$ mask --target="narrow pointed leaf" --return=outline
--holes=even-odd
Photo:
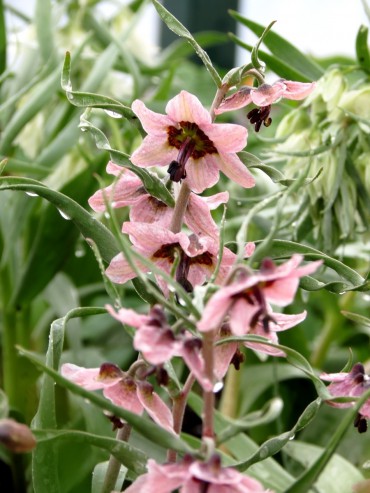
[[[129,156],[122,152],[111,148],[108,140],[102,131],[89,122],[83,115],[81,118],[80,128],[84,131],[89,131],[95,139],[96,145],[100,150],[104,150],[109,152],[112,161],[127,168],[138,176],[142,181],[145,188],[149,194],[157,198],[166,204],[172,207],[174,206],[174,200],[171,194],[164,184],[155,176],[150,173],[145,169],[133,165],[129,159]]]
[[[41,430],[35,429],[33,432],[37,439],[38,444],[46,444],[50,447],[64,441],[88,444],[105,450],[111,454],[125,466],[139,475],[145,473],[145,466],[148,458],[145,453],[126,442],[103,436],[97,435],[91,433],[75,430]]]
[[[277,58],[287,65],[292,67],[296,71],[301,73],[310,80],[315,80],[321,77],[323,73],[322,68],[304,54],[293,45],[282,37],[270,30],[263,40],[265,45],[271,52]],[[237,12],[235,11],[230,11],[230,15],[238,21],[250,29],[253,33],[259,37],[261,36],[265,28],[261,25],[246,18]]]
[[[0,177],[0,190],[19,190],[33,193],[46,199],[56,207],[75,224],[81,233],[86,238],[92,238],[98,247],[104,260],[108,262],[120,251],[113,235],[104,225],[97,220],[75,201],[60,192],[50,189],[40,182],[26,178],[10,177]]]
[[[366,72],[370,72],[370,57],[368,45],[368,27],[361,25],[357,34],[356,41],[356,53],[357,59],[360,65]]]
[[[218,73],[214,67],[208,55],[200,46],[185,26],[182,25],[180,21],[176,18],[156,0],[152,0],[153,4],[164,23],[166,24],[169,29],[179,36],[187,40],[191,45],[204,64],[211,76],[218,88],[221,86],[222,81]]]
[[[41,360],[39,356],[29,351],[19,347],[20,354],[30,360],[34,365],[47,374],[52,377],[55,382],[75,394],[87,400],[98,407],[103,411],[110,411],[113,415],[126,421],[139,433],[151,441],[161,445],[164,448],[169,448],[181,453],[196,453],[184,441],[177,436],[165,430],[147,418],[139,416],[114,404],[97,393],[88,391],[65,378],[59,373],[50,367],[46,366]]]

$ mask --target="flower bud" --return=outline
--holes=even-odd
[[[362,118],[369,119],[370,117],[370,85],[366,85],[361,89],[357,90],[349,91],[343,94],[338,104],[340,108],[344,110],[354,114]]]
[[[16,421],[12,419],[7,418],[0,420],[0,442],[11,451],[17,453],[23,453],[31,451],[36,445],[36,440],[29,427]]]

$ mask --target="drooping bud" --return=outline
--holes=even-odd
[[[15,453],[24,453],[30,451],[36,447],[36,440],[30,429],[27,425],[19,423],[13,419],[8,418],[0,420],[0,442],[11,451]]]

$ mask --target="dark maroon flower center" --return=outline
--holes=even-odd
[[[174,262],[176,249],[180,255],[180,260],[176,272],[176,281],[188,292],[192,292],[193,287],[187,278],[189,273],[190,266],[195,264],[212,267],[213,265],[213,255],[207,251],[191,257],[184,252],[179,243],[174,243],[163,245],[156,251],[152,254],[152,259],[167,259],[170,263]]]
[[[270,116],[271,106],[272,105],[267,105],[269,106],[258,107],[260,108],[255,108],[248,112],[247,117],[250,121],[255,127],[255,131],[258,132],[260,129],[262,124],[267,127],[271,125],[272,120]]]
[[[196,123],[181,121],[178,128],[170,125],[167,130],[169,145],[179,150],[177,160],[172,161],[169,166],[168,172],[172,181],[178,182],[187,177],[186,174],[185,166],[189,158],[196,160],[207,154],[217,153],[217,150],[213,143],[209,138],[199,127]]]

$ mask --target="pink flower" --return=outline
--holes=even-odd
[[[144,358],[153,365],[157,365],[161,366],[175,356],[182,357],[185,363],[203,388],[208,391],[212,389],[214,385],[205,375],[204,360],[201,352],[202,344],[201,339],[193,337],[191,333],[182,330],[175,334],[172,330],[167,321],[162,308],[158,304],[151,308],[149,315],[142,315],[130,309],[120,308],[117,313],[111,306],[107,305],[106,308],[111,315],[123,324],[127,324],[137,328],[134,339],[134,346],[137,351],[140,351]],[[223,377],[217,369],[216,363],[215,376],[215,382]]]
[[[178,251],[180,255],[180,260],[176,275],[176,279],[186,290],[191,291],[195,285],[202,285],[207,278],[211,276],[217,264],[218,252],[218,244],[213,238],[202,236],[198,237],[194,234],[188,236],[184,232],[174,233],[156,224],[137,223],[125,222],[121,230],[128,234],[135,248],[141,255],[150,259],[159,267],[169,274],[175,258],[175,252]],[[107,275],[113,282],[123,284],[137,275],[122,254],[118,254],[112,260],[106,271]],[[237,257],[228,249],[224,247],[222,260],[218,278],[218,282],[225,277]],[[157,275],[158,282],[165,293],[169,290],[166,285]],[[139,268],[144,272],[150,271],[145,266],[138,264]]]
[[[148,472],[137,479],[126,491],[126,493],[153,493],[153,485],[155,485],[155,493],[170,493],[179,490],[179,493],[201,493],[206,490],[209,493],[267,493],[271,490],[265,490],[261,484],[256,480],[240,473],[230,467],[221,468],[221,462],[218,455],[214,455],[208,462],[195,461],[190,457],[186,455],[180,463],[171,463],[162,465],[158,464],[153,460],[149,459],[147,465]]]
[[[255,127],[258,132],[263,122],[266,127],[271,124],[270,112],[272,104],[278,101],[282,98],[293,100],[300,100],[306,98],[316,87],[316,82],[306,83],[283,80],[278,80],[271,85],[265,83],[256,88],[244,86],[230,96],[224,99],[215,111],[216,115],[225,112],[240,109],[252,103],[259,107],[250,111],[247,116]]]
[[[166,107],[166,115],[156,113],[148,109],[142,101],[138,100],[133,102],[132,109],[139,118],[147,135],[140,146],[131,156],[132,163],[140,167],[167,166],[171,180],[178,182],[185,178],[191,190],[199,193],[217,183],[220,169],[229,178],[246,188],[254,187],[255,180],[236,154],[246,146],[247,132],[245,128],[239,125],[231,124],[218,124],[212,123],[210,114],[195,96],[185,91],[182,92],[169,101]]]
[[[168,431],[173,432],[173,420],[172,415],[166,404],[162,400],[153,390],[152,385],[148,382],[141,380],[137,380],[130,376],[115,365],[110,363],[103,363],[100,368],[92,368],[88,369],[72,364],[68,363],[61,366],[61,372],[64,377],[87,390],[92,390],[103,389],[103,395],[117,405],[136,414],[141,414],[145,408],[149,415],[156,423],[164,428]]]
[[[284,325],[289,324],[289,316],[273,314],[268,303],[272,303],[281,306],[285,306],[292,302],[299,284],[299,278],[313,272],[322,264],[320,260],[301,267],[297,267],[304,258],[296,253],[289,261],[277,266],[268,258],[263,261],[259,272],[250,274],[245,271],[240,272],[238,279],[230,285],[220,288],[218,292],[211,297],[206,306],[198,326],[199,331],[207,331],[219,328],[227,314],[229,315],[229,322],[232,333],[236,335],[244,335],[253,331],[261,333],[261,327],[265,334],[272,336],[270,331],[274,331],[274,326],[279,326],[279,320]],[[292,316],[299,318],[292,319],[295,323],[304,314]]]
[[[158,199],[148,194],[143,186],[141,181],[135,174],[128,170],[109,161],[107,168],[107,173],[118,176],[118,180],[110,186],[96,192],[89,200],[90,207],[97,212],[101,212],[106,210],[106,201],[111,202],[112,208],[120,208],[126,206],[130,206],[130,220],[133,222],[160,223],[162,227],[169,228],[174,210]],[[228,192],[222,192],[205,198],[192,193],[190,195],[184,217],[185,224],[194,232],[199,235],[201,234],[217,239],[219,235],[219,230],[212,217],[210,211],[216,208],[221,204],[227,202],[229,198]]]
[[[181,339],[174,334],[166,319],[162,308],[158,305],[151,308],[149,315],[142,315],[137,313],[131,309],[120,308],[117,313],[111,306],[106,305],[108,312],[115,318],[123,324],[127,324],[138,329],[135,334],[134,341],[134,348],[142,353],[143,357],[150,363],[154,365],[161,365],[169,360],[174,356],[180,354],[183,343]]]
[[[344,372],[331,374],[323,373],[319,376],[322,380],[332,382],[328,387],[330,394],[334,397],[359,397],[370,388],[370,376],[365,373],[364,366],[360,363],[356,363],[348,374]],[[367,430],[367,426],[366,419],[370,419],[370,399],[368,399],[361,408],[358,416],[355,421],[355,425],[360,433]],[[334,407],[343,408],[352,407],[355,402],[335,402],[328,400],[327,403]]]

